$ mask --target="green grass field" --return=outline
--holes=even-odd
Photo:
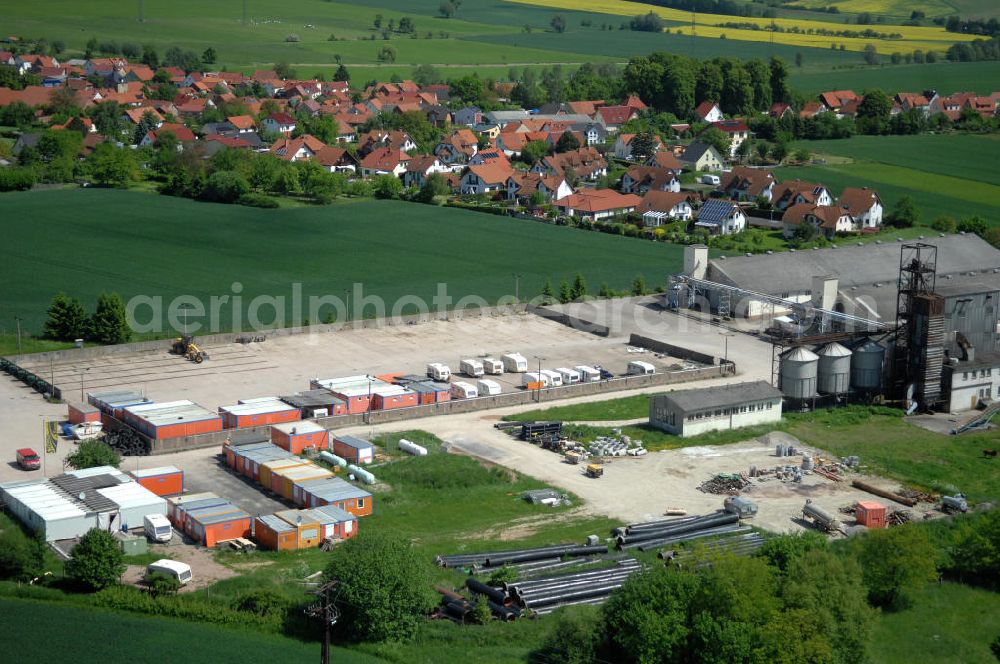
[[[847,140],[800,142],[795,146],[808,148],[816,156],[833,155],[841,159],[832,159],[825,165],[812,165],[774,169],[779,180],[797,178],[824,183],[838,195],[845,186],[868,186],[878,190],[888,211],[902,195],[911,195],[921,212],[920,224],[928,225],[939,215],[949,215],[957,219],[974,215],[984,216],[991,224],[1000,223],[1000,166],[994,152],[1000,148],[1000,138],[990,135],[960,135],[948,134],[912,136],[858,136]]]
[[[4,659],[9,662],[29,662],[40,664],[65,662],[70,652],[73,662],[101,664],[127,659],[138,664],[159,664],[167,660],[178,664],[212,662],[239,664],[258,662],[291,663],[319,659],[319,643],[305,643],[289,638],[243,630],[222,628],[170,619],[139,616],[120,612],[110,612],[55,603],[0,598],[0,636],[6,643],[17,646]],[[332,660],[349,664],[374,664],[382,660],[366,654],[334,647]]]
[[[919,92],[929,89],[937,90],[944,94],[956,91],[971,91],[986,95],[1000,87],[1000,62],[975,62],[961,63],[941,62],[933,64],[871,67],[859,64],[853,68],[820,69],[810,68],[810,62],[807,58],[802,69],[792,68],[789,79],[792,88],[801,93],[813,95],[826,90],[851,88],[860,94],[866,89],[877,88],[889,91],[910,91]]]
[[[454,308],[464,296],[479,296],[489,303],[514,292],[514,272],[519,273],[522,300],[538,295],[546,278],[571,279],[580,269],[594,289],[603,282],[623,290],[639,272],[652,284],[681,265],[681,247],[454,209],[397,202],[366,201],[321,207],[269,210],[211,204],[142,193],[89,189],[3,194],[0,199],[7,257],[0,265],[2,326],[11,333],[15,316],[22,316],[26,330],[40,331],[50,298],[60,289],[77,296],[90,308],[102,290],[117,290],[127,299],[137,295],[163,296],[165,305],[178,294],[191,294],[207,304],[211,296],[233,295],[232,283],[241,283],[244,310],[256,295],[286,296],[287,319],[291,318],[292,283],[301,283],[303,296],[329,294],[339,298],[354,284],[360,284],[364,294],[383,297],[388,315],[404,295],[419,296],[430,306],[440,284],[446,284]],[[356,300],[349,313],[355,318],[375,315],[373,304],[361,311]],[[262,323],[273,319],[271,308],[261,309]],[[227,305],[219,320],[230,323]],[[415,311],[412,304],[399,307],[403,313]],[[302,316],[309,317],[307,300]]]

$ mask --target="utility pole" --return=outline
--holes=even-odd
[[[20,361],[22,353],[21,340],[21,317],[15,317],[17,328],[17,353]]]
[[[337,585],[337,581],[330,581],[310,593],[319,597],[319,601],[306,608],[305,612],[307,616],[322,620],[323,626],[323,635],[321,655],[321,664],[330,664],[330,646],[331,628],[338,621],[340,613],[335,604],[336,598],[332,595]]]
[[[514,273],[513,275],[515,282],[515,299],[518,303],[520,302],[519,297],[519,281],[522,275],[518,273]]]
[[[544,384],[544,379],[541,373],[541,363],[544,358],[543,356],[534,356],[537,360],[538,371],[537,376],[539,385]],[[539,386],[536,391],[536,403],[540,403],[541,386]]]

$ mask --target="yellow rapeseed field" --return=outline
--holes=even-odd
[[[841,12],[852,13],[868,12],[874,14],[907,18],[913,10],[923,11],[928,17],[943,16],[958,13],[946,0],[798,0],[797,4],[808,8],[823,9],[829,6],[836,6]]]
[[[796,28],[803,30],[862,30],[870,28],[878,32],[902,34],[902,39],[879,39],[855,37],[844,37],[788,32],[774,32],[773,37],[775,43],[805,47],[830,48],[831,44],[842,45],[848,50],[861,51],[871,43],[882,54],[897,52],[904,53],[919,49],[941,51],[957,41],[972,40],[973,36],[950,33],[939,27],[924,27],[889,25],[860,26],[814,20],[781,18],[772,19],[741,17],[699,13],[695,15],[695,27],[698,37],[717,38],[724,34],[729,39],[763,42],[771,41],[772,31],[718,27],[724,23],[752,23],[764,27],[773,24],[785,29]],[[518,3],[562,9],[585,11],[622,16],[632,16],[652,11],[664,19],[686,24],[669,28],[672,33],[680,30],[687,35],[691,34],[691,12],[652,6],[623,0],[509,0]]]

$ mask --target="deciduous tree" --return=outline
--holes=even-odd
[[[71,552],[71,558],[65,565],[66,576],[90,590],[100,590],[116,583],[125,571],[124,555],[118,543],[110,533],[95,528],[87,532],[73,548]]]

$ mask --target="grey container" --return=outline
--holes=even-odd
[[[779,388],[786,397],[797,399],[813,398],[816,394],[819,357],[817,355],[805,347],[797,347],[784,354],[781,358],[779,374]]]
[[[848,391],[850,379],[852,352],[837,342],[832,342],[819,351],[817,387],[819,394],[842,394]]]
[[[854,349],[851,360],[851,387],[857,390],[870,392],[879,390],[882,386],[884,360],[886,352],[884,346],[869,340]]]

